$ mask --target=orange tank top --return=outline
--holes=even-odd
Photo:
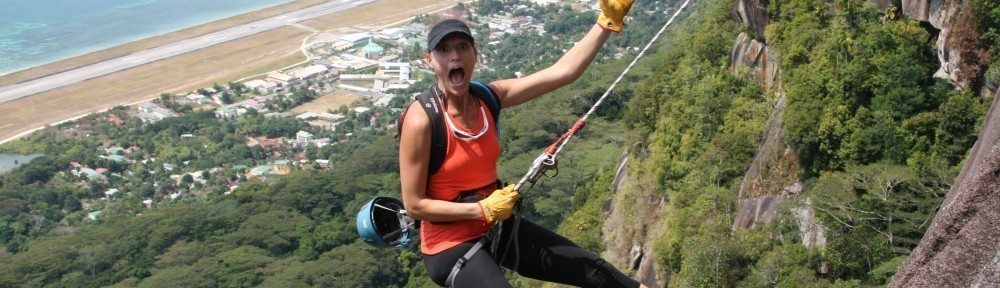
[[[497,180],[498,176],[496,165],[500,150],[496,129],[495,120],[487,110],[486,118],[489,123],[489,128],[481,137],[468,141],[456,138],[454,132],[449,125],[445,124],[447,135],[447,148],[445,157],[442,165],[437,172],[430,177],[428,185],[427,196],[432,199],[450,201],[458,197],[460,192],[483,188],[479,194],[485,194],[492,193],[496,188],[492,184]],[[491,227],[481,220],[466,220],[450,222],[436,222],[421,221],[421,252],[428,255],[433,255],[453,247],[463,242],[478,238],[484,235]],[[481,131],[486,122],[480,121],[479,126],[467,129],[458,123],[453,124],[459,129],[476,132]],[[480,107],[488,107],[480,100]],[[477,118],[482,118],[482,114],[478,113]]]

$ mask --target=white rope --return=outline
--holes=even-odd
[[[684,8],[688,5],[691,0],[686,0],[671,17],[661,28],[633,60],[591,108],[581,119],[585,122],[611,93],[623,79],[626,74],[633,68],[638,61],[658,39],[663,34],[665,30],[675,19]],[[565,145],[574,136],[571,135],[559,145],[554,155],[558,155]]]
[[[675,19],[679,14],[692,0],[686,0],[646,45],[599,99],[585,115],[578,120],[577,125],[581,122],[585,123],[589,116],[595,112],[596,110],[611,93],[635,65],[638,61],[659,38],[663,34],[665,30]],[[538,178],[540,173],[544,173],[545,168],[543,166],[555,167],[556,163],[556,157],[566,144],[572,138],[574,133],[568,133],[567,139],[560,139],[561,143],[553,154],[549,155],[545,152],[537,158],[535,160],[524,177],[515,185],[515,190],[519,190],[529,179],[533,183]]]

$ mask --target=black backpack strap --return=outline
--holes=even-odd
[[[428,177],[438,171],[442,165],[447,151],[447,131],[445,126],[443,106],[433,90],[438,88],[433,87],[416,96],[416,100],[423,109],[428,117],[431,128],[431,141],[430,162],[428,166]],[[470,89],[470,94],[486,103],[496,124],[496,132],[499,137],[499,124],[500,120],[499,116],[501,105],[499,99],[490,87],[478,82],[471,82]],[[407,110],[404,110],[404,112],[400,117],[397,133],[397,138],[401,134],[403,123]]]
[[[425,112],[428,117],[431,130],[431,139],[430,160],[428,168],[428,177],[436,173],[442,165],[447,151],[447,132],[443,118],[443,107],[438,99],[430,89],[416,96],[416,99]]]
[[[470,85],[470,94],[483,101],[489,109],[495,121],[496,131],[499,137],[499,126],[500,120],[499,115],[501,107],[499,99],[490,87],[478,82],[472,81]]]

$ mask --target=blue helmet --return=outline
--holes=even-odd
[[[400,200],[394,198],[381,196],[375,198],[362,207],[357,216],[356,220],[358,232],[364,242],[377,247],[402,247],[410,242],[411,233],[409,227],[413,224],[413,220],[406,216],[403,204]]]

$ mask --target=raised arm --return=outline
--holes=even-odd
[[[501,100],[502,105],[504,108],[518,105],[538,97],[573,82],[578,79],[594,59],[596,55],[608,38],[611,32],[595,24],[585,36],[559,59],[555,64],[537,72],[521,78],[502,79],[489,84]]]
[[[489,84],[499,97],[504,108],[521,104],[573,82],[578,79],[591,63],[596,55],[607,40],[611,31],[621,32],[624,26],[624,18],[630,9],[634,0],[599,0],[602,11],[598,16],[597,22],[585,36],[553,65],[542,70],[522,78],[499,80]]]

